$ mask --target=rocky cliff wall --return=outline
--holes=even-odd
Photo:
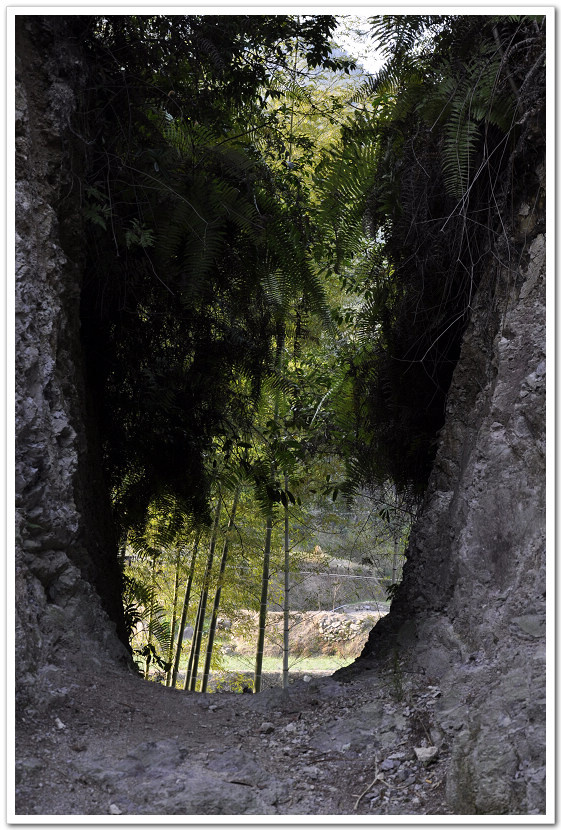
[[[505,232],[499,235],[483,271],[448,398],[446,420],[425,500],[411,537],[402,585],[388,617],[373,629],[362,660],[392,652],[404,671],[418,673],[422,682],[438,681],[443,693],[435,709],[440,729],[433,740],[451,746],[452,765],[447,784],[448,801],[456,813],[539,813],[545,810],[545,369],[544,91],[537,88],[527,111],[522,134],[512,160],[513,212],[503,207]]]
[[[126,659],[127,652],[115,633],[120,621],[115,541],[108,521],[99,522],[100,506],[106,502],[95,443],[88,429],[80,348],[79,311],[83,239],[80,215],[80,173],[84,160],[83,143],[74,136],[70,121],[76,106],[76,96],[85,78],[79,40],[62,18],[22,17],[17,18],[16,49],[16,170],[15,431],[16,560],[15,573],[17,700],[39,706],[48,701],[49,682],[59,655],[81,662],[109,653],[113,659]]]

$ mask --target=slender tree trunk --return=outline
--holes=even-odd
[[[201,608],[202,592],[199,598],[199,602],[197,607],[197,611],[189,656],[188,664],[186,672],[186,676],[184,686],[184,690],[189,690],[193,667],[193,663],[195,654],[195,640],[199,629]]]
[[[181,549],[178,549],[175,565],[174,592],[173,594],[172,617],[170,635],[170,643],[167,658],[169,665],[166,675],[166,686],[170,686],[172,668],[175,628],[177,620],[177,608],[179,588],[179,580],[181,556]]]
[[[123,564],[125,563],[127,543],[128,541],[128,531],[121,535],[118,545],[118,554],[120,559],[122,560]]]
[[[254,692],[257,693],[261,691],[262,679],[262,669],[264,646],[267,611],[270,558],[273,516],[273,505],[271,501],[269,505],[266,522],[266,531],[264,553],[262,579],[260,605],[257,648],[254,681]]]
[[[283,688],[288,688],[289,660],[289,611],[290,607],[289,598],[290,583],[289,576],[289,522],[288,499],[285,505],[284,550],[284,588],[283,643]],[[285,492],[288,492],[288,477],[285,473],[284,480]]]
[[[189,573],[184,598],[182,612],[180,622],[175,656],[170,683],[171,687],[175,687],[176,684],[182,650],[183,638],[187,617],[191,591],[197,556],[200,536],[200,530],[195,539],[192,553]]]
[[[222,498],[219,490],[214,523],[211,538],[209,551],[200,598],[196,629],[194,633],[192,647],[191,675],[188,679],[190,691],[194,691],[196,687],[197,673],[206,612],[206,608],[214,555],[219,529],[219,523],[222,504]]]
[[[271,544],[273,517],[273,502],[269,501],[266,520],[266,529],[263,564],[259,618],[254,681],[254,693],[260,692],[262,683],[262,669],[267,611]],[[277,334],[276,360],[278,374],[281,375],[283,363],[283,354],[285,334],[284,329],[280,328]],[[277,390],[275,398],[274,414],[273,418],[276,424],[278,419],[279,403],[279,394]],[[271,479],[275,482],[276,474],[275,461],[271,465]]]
[[[218,580],[211,618],[204,670],[201,687],[201,692],[206,692],[210,673],[212,654],[213,648],[223,580],[227,559],[229,547],[230,534],[234,526],[235,517],[241,488],[238,487],[235,491],[226,536],[223,547],[219,570]]]
[[[152,558],[151,568],[150,597],[149,622],[148,623],[148,640],[147,644],[149,647],[152,643],[153,633],[153,622],[155,598],[155,573],[156,557],[155,554]],[[149,676],[149,668],[151,660],[149,654],[146,660],[144,678],[147,680]]]
[[[398,561],[399,553],[398,555],[399,545],[399,541],[394,538],[394,551],[393,555],[392,578],[392,585],[396,584],[397,580]]]

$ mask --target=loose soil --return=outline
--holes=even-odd
[[[398,676],[381,666],[360,671],[355,666],[331,676],[296,681],[287,690],[272,688],[258,694],[203,694],[167,688],[109,663],[96,669],[69,664],[51,668],[49,704],[43,712],[26,711],[16,725],[16,815],[117,815],[270,815],[275,814],[324,815],[421,815],[446,814],[445,785],[448,756],[447,747],[432,725],[432,709],[440,693],[436,686],[415,686],[419,678]],[[423,753],[434,758],[418,760]]]

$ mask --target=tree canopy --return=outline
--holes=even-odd
[[[95,58],[98,83],[90,88],[84,108],[85,131],[90,133],[89,177],[84,186],[84,211],[89,226],[88,269],[82,305],[90,378],[99,394],[106,461],[117,517],[122,527],[142,521],[151,500],[168,492],[183,500],[186,510],[204,511],[208,493],[207,459],[216,440],[231,441],[248,427],[264,375],[271,368],[272,340],[295,298],[303,313],[327,314],[324,290],[309,251],[310,231],[299,182],[287,157],[289,142],[302,145],[302,136],[290,136],[278,126],[279,110],[286,111],[286,102],[274,107],[274,101],[289,96],[291,55],[296,48],[309,66],[348,67],[348,62],[331,58],[327,36],[336,23],[333,17],[193,16],[117,17],[93,19],[88,44]]]
[[[93,67],[75,128],[87,151],[86,179],[81,184],[87,237],[82,326],[90,389],[95,402],[114,514],[121,537],[153,551],[154,521],[168,541],[211,527],[217,504],[248,486],[273,537],[274,515],[309,499],[393,492],[391,510],[412,510],[426,487],[445,410],[446,398],[483,262],[492,246],[513,259],[513,245],[503,231],[513,173],[511,160],[527,102],[529,82],[544,65],[545,21],[530,15],[386,15],[370,18],[368,27],[386,61],[375,75],[362,74],[332,43],[337,18],[330,15],[117,15],[75,18],[76,35],[85,42]]]

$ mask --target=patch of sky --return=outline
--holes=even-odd
[[[356,74],[377,74],[384,63],[384,59],[371,36],[371,29],[366,15],[347,14],[338,16],[339,24],[333,35],[334,42],[343,54],[356,60],[357,64]],[[336,55],[337,50],[333,50]]]

